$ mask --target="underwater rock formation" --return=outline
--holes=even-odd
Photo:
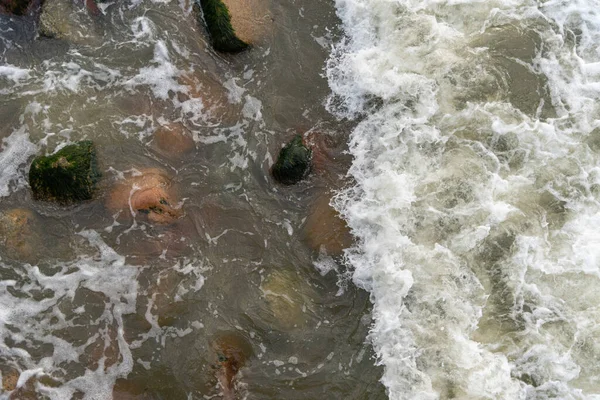
[[[51,201],[63,204],[70,204],[91,199],[93,196],[96,184],[100,176],[97,166],[96,153],[92,141],[82,141],[68,146],[49,156],[40,156],[34,159],[29,170],[29,183],[35,200]]]
[[[175,191],[171,183],[171,179],[166,176],[163,171],[156,169],[146,169],[137,174],[116,185],[109,194],[106,204],[109,209],[114,210],[125,210],[131,212],[134,216],[138,214],[145,214],[150,222],[165,224],[173,222],[182,215],[182,211],[176,199]]]
[[[311,289],[306,282],[301,279],[295,272],[285,269],[271,271],[273,272],[266,276],[260,287],[264,297],[269,315],[263,315],[263,318],[267,321],[271,320],[271,324],[279,330],[286,331],[305,327],[311,319],[310,312],[312,312]]]
[[[303,230],[304,239],[311,248],[316,251],[324,250],[328,255],[335,256],[341,255],[344,249],[353,245],[353,238],[345,221],[340,216],[336,210],[330,204],[330,196],[323,194],[317,198],[311,206],[310,214],[307,218]]]
[[[32,241],[33,232],[32,227],[36,222],[34,213],[29,210],[19,208],[6,211],[0,214],[0,248],[10,257],[25,261],[29,260],[33,257],[34,249]]]
[[[217,336],[212,346],[217,358],[217,372],[216,374],[223,391],[223,399],[231,400],[235,400],[235,380],[240,370],[245,364],[246,360],[252,355],[252,347],[243,337],[236,333],[225,333]]]
[[[69,0],[44,0],[39,21],[39,32],[41,36],[58,39],[77,44],[100,45],[102,42],[101,35],[96,34],[96,26],[91,16],[101,14],[95,3],[91,0],[85,0],[85,8],[77,8],[73,2]]]
[[[169,156],[174,156],[188,152],[194,148],[195,144],[190,132],[180,123],[169,123],[169,124],[161,126],[154,132],[153,139],[153,145],[162,153]]]
[[[288,185],[294,184],[304,179],[310,169],[311,156],[312,154],[311,150],[304,145],[301,135],[296,135],[280,152],[277,160],[272,169],[273,177],[280,183]]]

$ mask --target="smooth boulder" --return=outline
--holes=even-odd
[[[98,46],[102,44],[102,34],[96,31],[97,27],[91,15],[98,15],[99,11],[93,1],[89,0],[85,0],[85,7],[78,7],[75,3],[70,0],[44,0],[41,13],[39,20],[39,32],[41,36],[62,40],[72,43],[77,44]]]
[[[185,127],[182,123],[177,122],[160,126],[153,134],[153,145],[158,151],[168,156],[173,157],[189,152],[195,147],[195,143],[190,132]]]
[[[54,154],[47,156],[40,156],[34,159],[29,170],[29,183],[35,200],[50,201],[65,205],[87,200],[92,198],[95,190],[96,184],[100,176],[98,169],[95,148],[92,142],[85,140],[66,146]]]
[[[130,212],[135,216],[139,214],[146,215],[150,222],[165,224],[172,223],[182,215],[182,211],[178,203],[176,194],[170,179],[163,171],[156,169],[144,169],[138,174],[129,178],[115,186],[109,194],[106,205],[110,209],[116,211],[124,211],[129,214]]]
[[[312,151],[304,145],[301,135],[296,135],[280,152],[277,160],[272,169],[273,177],[280,183],[288,185],[294,184],[305,178],[310,169]]]

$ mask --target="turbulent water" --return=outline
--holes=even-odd
[[[327,107],[340,117],[359,119],[349,142],[354,161],[350,173],[356,184],[338,195],[335,202],[359,240],[357,246],[346,253],[355,283],[371,292],[374,322],[369,336],[385,370],[382,380],[391,399],[600,399],[600,168],[600,51],[600,3],[592,0],[546,1],[508,0],[460,0],[336,0],[336,6],[346,34],[329,59],[327,73],[332,93]]]
[[[139,0],[100,3],[99,15],[90,15],[80,2],[63,1],[69,38],[40,38],[36,17],[0,17],[0,399],[327,399],[600,399],[600,106],[600,2],[589,0],[552,1],[500,0],[303,0],[250,2],[254,40],[252,50],[231,57],[214,52],[188,1]],[[95,141],[103,177],[95,200],[73,207],[60,207],[32,200],[26,173],[32,158],[84,138]],[[157,224],[135,210],[114,210],[120,186],[143,174],[164,177],[176,189],[182,216],[169,224]],[[298,132],[315,148],[311,178],[295,187],[274,184],[268,172],[281,146]],[[179,149],[166,149],[156,131],[174,125],[189,133]],[[232,351],[240,360],[232,389],[223,383],[223,352]],[[331,200],[357,238],[340,259],[343,226],[327,206]]]

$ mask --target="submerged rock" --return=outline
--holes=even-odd
[[[160,152],[170,156],[174,156],[188,152],[194,148],[195,144],[190,132],[180,123],[171,123],[160,127],[154,132],[153,139],[153,144]]]
[[[236,398],[235,387],[235,381],[241,368],[245,365],[246,360],[252,355],[252,347],[244,337],[236,333],[225,333],[218,336],[213,343],[213,349],[215,352],[217,360],[217,372],[216,374],[223,391],[223,398],[232,400]]]
[[[273,177],[279,182],[287,185],[294,184],[302,180],[308,173],[310,169],[311,156],[312,154],[311,150],[304,145],[301,135],[296,135],[280,152],[277,160],[272,169]]]
[[[335,256],[341,255],[344,249],[351,247],[353,243],[353,238],[349,228],[344,220],[330,204],[330,196],[323,194],[312,204],[310,214],[307,218],[303,230],[303,234],[306,242],[314,251],[325,251],[328,255]]]
[[[10,257],[26,261],[32,258],[34,251],[32,244],[32,238],[35,234],[32,227],[36,222],[35,215],[30,210],[18,208],[6,211],[0,214],[0,244],[4,252]]]
[[[250,46],[236,35],[236,31],[232,25],[232,19],[228,8],[222,0],[201,0],[199,6],[197,2],[193,5],[198,16],[203,15],[211,40],[213,46],[217,51],[233,53],[243,51]],[[201,7],[202,13],[199,12]]]
[[[35,200],[52,201],[62,204],[68,204],[91,199],[97,182],[100,176],[97,166],[95,149],[92,141],[82,141],[75,144],[69,145],[49,156],[41,156],[34,159],[29,171],[29,182]]]
[[[39,5],[39,1],[33,0],[0,0],[0,14],[17,15],[25,15],[30,10],[37,5]]]
[[[63,40],[77,44],[97,45],[101,44],[101,37],[95,33],[96,27],[90,14],[95,15],[100,13],[93,0],[85,0],[86,8],[76,8],[74,4],[71,0],[44,0],[39,21],[39,33],[43,36]]]
[[[20,374],[16,369],[12,369],[2,370],[2,387],[3,391],[8,392],[15,390]]]
[[[106,203],[107,207],[112,210],[120,210],[134,213],[134,216],[138,214],[147,215],[149,221],[157,223],[171,223],[177,219],[182,215],[182,211],[176,199],[175,191],[171,184],[171,180],[160,170],[156,169],[146,169],[124,181],[116,185],[110,193]]]
[[[262,317],[267,321],[272,319],[271,324],[279,329],[286,331],[304,327],[311,318],[307,312],[311,309],[310,288],[295,272],[282,269],[273,271],[265,278],[260,287],[265,299],[269,314]]]

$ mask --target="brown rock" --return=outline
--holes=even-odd
[[[95,370],[99,367],[101,359],[103,359],[105,372],[110,367],[118,362],[120,357],[120,352],[117,334],[117,327],[110,325],[106,328],[108,335],[108,341],[105,341],[104,334],[97,338],[95,342],[86,347],[84,358],[86,359],[88,368]]]
[[[172,223],[183,214],[177,199],[176,192],[172,185],[171,179],[166,176],[161,170],[155,169],[146,169],[141,171],[140,175],[133,176],[117,184],[109,194],[106,203],[107,208],[114,211],[119,210],[138,216],[139,214],[146,215],[149,221],[162,224]]]
[[[261,0],[222,0],[227,7],[231,16],[231,23],[237,37],[246,43],[253,44],[259,43],[273,27],[273,20],[270,12],[268,8],[268,2]]]
[[[303,232],[306,242],[313,250],[318,251],[322,249],[326,251],[328,255],[340,255],[344,249],[350,247],[353,242],[353,238],[345,221],[341,218],[337,212],[330,204],[331,199],[329,195],[323,194],[316,199],[311,208],[311,212],[306,221],[303,228]]]
[[[20,374],[16,369],[10,369],[6,371],[2,370],[2,387],[3,391],[11,391],[15,390]]]
[[[34,213],[27,209],[18,208],[9,210],[0,214],[0,244],[8,256],[17,259],[26,261],[34,258],[35,226],[37,220]]]
[[[246,360],[252,355],[252,349],[250,344],[240,335],[236,333],[225,333],[217,336],[212,346],[216,356],[217,371],[216,375],[223,390],[223,399],[230,400],[234,400],[236,395],[235,390],[235,381],[241,368],[245,365]]]
[[[40,0],[0,0],[0,14],[13,15],[23,15],[30,14],[32,10],[36,9],[40,4]]]
[[[169,156],[174,156],[188,152],[194,148],[195,144],[190,132],[184,127],[182,123],[176,122],[161,126],[154,132],[153,139],[153,144],[160,152]]]

